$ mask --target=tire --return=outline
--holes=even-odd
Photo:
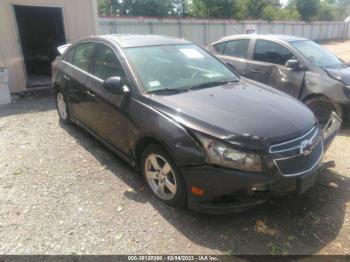
[[[166,204],[173,207],[180,208],[186,208],[186,196],[187,198],[186,187],[183,178],[178,169],[172,160],[170,156],[163,147],[157,144],[149,144],[143,152],[141,156],[140,163],[141,171],[146,183],[150,189],[153,194],[159,199]],[[165,170],[162,172],[161,170]]]
[[[66,100],[67,102],[65,95],[63,94],[64,93],[60,91],[55,94],[55,100],[58,113],[60,121],[66,124],[70,124],[72,123],[70,117],[69,110]]]
[[[341,119],[343,118],[343,114],[341,106],[335,103],[334,103],[327,98],[326,97],[318,96],[319,97],[314,97],[306,101],[305,103],[311,110],[315,115],[317,118],[321,127],[324,128],[327,123],[330,117],[332,112],[335,112]]]

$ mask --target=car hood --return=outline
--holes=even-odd
[[[266,150],[271,143],[275,143],[290,139],[299,136],[310,129],[315,123],[315,118],[312,112],[304,105],[297,100],[276,90],[259,83],[248,80],[241,81],[204,89],[191,91],[179,94],[163,96],[155,95],[151,96],[152,106],[177,122],[189,129],[201,132],[251,150]]]
[[[350,85],[350,68],[348,65],[348,67],[330,68],[324,68],[325,71],[333,78],[337,80],[341,81],[347,85]]]

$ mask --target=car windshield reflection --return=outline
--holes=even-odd
[[[172,90],[184,90],[199,86],[208,87],[212,83],[232,81],[237,81],[238,78],[231,70],[207,53],[194,45],[165,45],[161,46],[135,47],[126,49],[126,52],[147,93],[157,93],[161,90],[175,92]]]

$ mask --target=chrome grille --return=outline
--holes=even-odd
[[[323,142],[321,138],[319,128],[315,126],[302,136],[298,138],[277,144],[271,146],[269,151],[274,160],[274,162],[278,169],[281,175],[286,176],[293,176],[302,174],[310,171],[315,168],[322,158],[323,154]]]
[[[312,142],[313,142],[317,139],[319,134],[319,130],[317,127],[313,127],[304,135],[298,138],[285,142],[273,145],[270,148],[270,153],[278,153],[290,151],[296,149],[298,149],[303,141],[308,140]]]
[[[279,159],[275,160],[275,162],[281,174],[286,176],[297,175],[310,171],[317,166],[323,155],[323,143],[321,139],[320,139],[316,146],[307,155],[303,154],[283,159]]]

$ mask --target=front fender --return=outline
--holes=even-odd
[[[132,99],[130,105],[130,110],[131,122],[129,135],[130,149],[134,151],[133,155],[135,156],[135,149],[138,142],[145,137],[153,138],[165,147],[177,166],[184,166],[201,164],[205,164],[205,155],[200,145],[188,132],[185,127],[184,127],[171,118],[150,106],[144,101],[136,99]]]
[[[349,103],[349,99],[345,96],[344,89],[344,84],[341,82],[331,78],[324,72],[317,72],[307,71],[305,75],[304,89],[301,95],[301,100],[304,101],[308,99],[308,97],[319,94],[324,96],[328,98],[332,101],[339,104],[344,104]]]

